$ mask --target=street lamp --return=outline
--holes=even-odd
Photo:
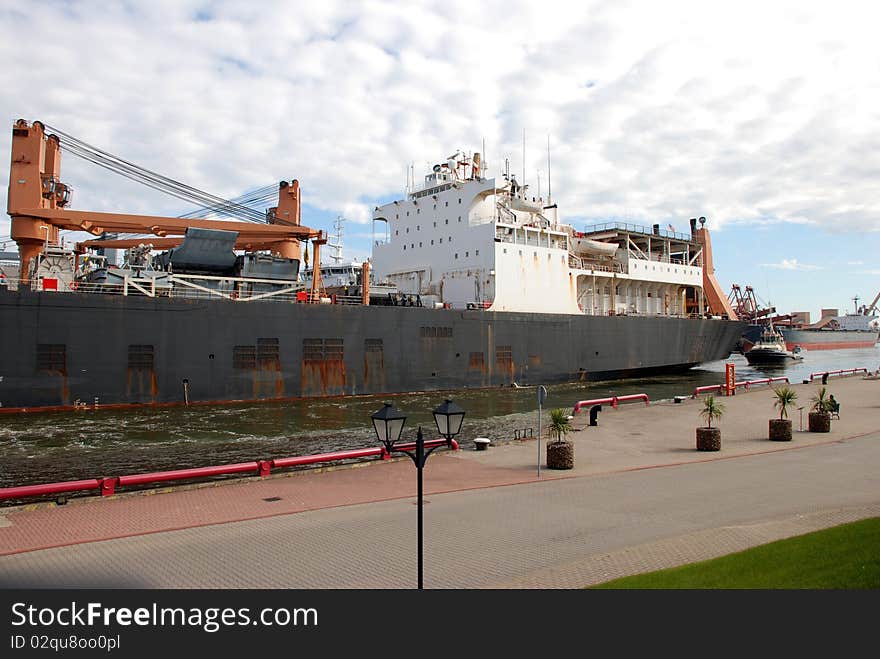
[[[423,589],[423,469],[429,455],[440,446],[454,447],[453,439],[460,431],[466,411],[449,399],[432,411],[439,432],[446,441],[433,441],[426,447],[421,426],[418,427],[414,451],[407,448],[400,448],[395,446],[401,435],[406,416],[389,403],[385,403],[383,408],[370,416],[378,439],[384,446],[387,454],[394,452],[406,454],[413,462],[417,469],[418,523],[417,521],[418,547],[418,589]]]
[[[445,402],[433,410],[433,414],[438,430],[439,434],[445,437],[447,441],[447,445],[451,446],[451,439],[460,432],[461,427],[465,414],[465,410],[447,398]]]
[[[394,449],[394,445],[399,439],[406,419],[405,415],[395,408],[389,403],[385,403],[383,408],[371,416],[371,419],[378,439],[384,445],[386,453],[390,455]]]

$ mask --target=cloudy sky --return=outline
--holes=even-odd
[[[479,151],[484,140],[491,174],[501,172],[504,158],[534,186],[546,186],[549,137],[553,196],[565,218],[578,228],[607,221],[670,225],[684,232],[689,217],[706,216],[712,233],[718,279],[727,292],[732,283],[753,286],[760,299],[784,310],[853,309],[853,296],[869,302],[880,289],[880,41],[876,36],[880,12],[867,2],[566,1],[322,2],[23,2],[0,0],[0,107],[8,129],[0,131],[0,152],[9,154],[10,128],[15,119],[39,120],[140,165],[227,198],[288,178],[301,180],[306,225],[329,230],[336,216],[346,217],[345,253],[362,258],[370,253],[370,208],[402,195],[410,163],[419,180],[428,166],[459,149]],[[177,215],[193,208],[67,156],[61,178],[75,189],[72,208]],[[0,241],[9,234],[8,217],[0,221]]]

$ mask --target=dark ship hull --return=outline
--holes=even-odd
[[[198,300],[71,293],[0,291],[0,326],[4,331],[0,352],[0,410],[75,406],[220,402],[407,392],[608,379],[688,368],[699,363],[726,358],[746,326],[740,321],[628,316],[580,316],[399,307]]]

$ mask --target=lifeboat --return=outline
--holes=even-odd
[[[613,256],[616,252],[618,248],[618,244],[614,243],[608,243],[577,236],[570,236],[570,248],[572,253],[579,256]]]
[[[540,202],[533,202],[518,196],[512,196],[509,203],[511,209],[533,213],[538,213],[542,211],[543,207]]]

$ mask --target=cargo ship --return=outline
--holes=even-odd
[[[325,234],[301,225],[299,181],[280,182],[277,205],[266,212],[264,223],[202,218],[188,219],[70,210],[69,187],[60,180],[62,139],[39,122],[17,121],[13,128],[9,212],[20,259],[20,277],[0,287],[0,410],[13,411],[135,405],[190,404],[393,393],[596,380],[683,370],[728,356],[744,329],[715,281],[708,228],[691,218],[689,234],[613,222],[578,231],[561,220],[556,203],[532,194],[508,172],[489,179],[479,153],[458,153],[433,167],[421,185],[410,185],[402,198],[375,208],[372,222],[384,228],[353,295],[328,295],[318,275],[306,286],[299,277],[303,246],[312,248],[312,264],[319,264]],[[85,231],[100,237],[65,248],[60,231]],[[125,252],[121,266],[107,256],[112,249]],[[231,209],[232,202],[212,202],[212,209]]]

